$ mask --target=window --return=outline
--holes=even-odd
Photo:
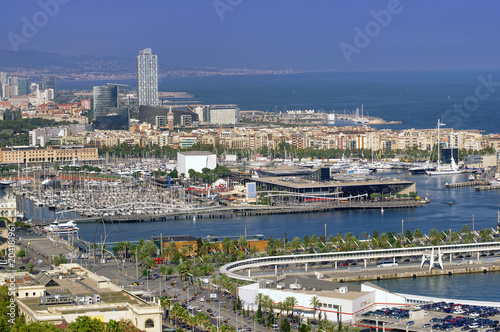
[[[149,320],[146,320],[145,324],[145,328],[154,328],[154,323],[152,319],[147,319]]]

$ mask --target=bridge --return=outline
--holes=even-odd
[[[325,262],[333,262],[336,270],[339,262],[351,260],[363,260],[365,270],[369,259],[390,259],[395,264],[397,258],[421,256],[421,268],[429,260],[429,271],[437,265],[443,270],[443,256],[448,255],[451,264],[453,254],[466,253],[476,254],[478,261],[481,253],[500,250],[500,242],[484,242],[486,243],[463,244],[456,244],[436,246],[427,246],[404,248],[395,248],[387,249],[324,253],[289,255],[265,257],[254,258],[230,263],[220,267],[220,273],[223,273],[234,279],[250,281],[254,281],[256,278],[251,276],[251,269],[255,268],[271,266],[275,267],[275,276],[278,276],[278,266],[284,266],[290,264],[304,264],[304,272],[308,272],[309,264]],[[236,271],[247,270],[247,275],[237,274]]]

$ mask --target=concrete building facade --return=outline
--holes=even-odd
[[[44,148],[24,146],[12,147],[6,147],[0,148],[0,163],[5,164],[15,164],[22,163],[20,164],[42,162],[62,162],[76,160],[98,160],[98,149],[94,147],[82,145],[78,146],[74,145],[66,146],[56,146],[50,145]]]
[[[184,152],[177,152],[178,170],[179,174],[183,174],[187,177],[189,177],[188,172],[191,168],[197,172],[202,172],[203,168],[215,169],[217,165],[217,156],[213,153],[206,151],[188,151]]]
[[[118,321],[122,319],[131,321],[134,326],[146,332],[157,332],[162,331],[162,324],[161,320],[162,310],[158,301],[148,302],[132,294],[102,277],[82,267],[78,264],[61,264],[56,269],[33,276],[27,273],[16,275],[16,302],[18,306],[19,314],[23,314],[27,322],[46,322],[55,324],[68,323],[75,321],[77,317],[84,315],[101,320],[106,323],[112,320]],[[0,283],[6,283],[6,279],[11,279],[11,274],[3,274],[0,278]]]

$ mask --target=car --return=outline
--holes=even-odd
[[[253,330],[249,327],[247,327],[246,330],[247,331],[249,332]]]
[[[205,298],[204,297],[200,297],[199,301],[201,302],[205,302]]]
[[[425,324],[424,325],[423,323],[422,328],[430,328],[431,326],[431,324],[427,323]]]
[[[413,325],[416,323],[413,321],[407,321],[409,322],[406,322],[406,325],[410,326],[408,325]]]
[[[192,300],[196,300],[197,299],[194,295],[191,299]]]
[[[208,313],[211,313],[212,311],[209,307],[207,310]]]

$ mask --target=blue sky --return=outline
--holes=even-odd
[[[499,68],[500,48],[500,1],[490,0],[479,1],[449,0],[435,1],[425,0],[220,0],[79,0],[3,0],[0,5],[2,16],[0,39],[0,49],[13,50],[8,34],[23,37],[22,29],[25,21],[33,22],[35,14],[41,21],[37,32],[24,39],[18,48],[75,55],[81,54],[100,56],[105,55],[134,57],[139,49],[149,47],[160,57],[160,66],[210,66],[226,68],[238,67],[279,69],[290,68],[297,70],[369,70],[482,69]],[[53,16],[44,23],[41,3],[58,2],[63,3]],[[388,7],[393,8],[389,24],[378,24],[371,12],[388,11]],[[368,42],[355,44],[356,26],[365,34],[367,25],[373,28]],[[344,55],[346,47],[352,53]],[[219,13],[214,7],[219,4]],[[345,46],[342,53],[341,44]]]

